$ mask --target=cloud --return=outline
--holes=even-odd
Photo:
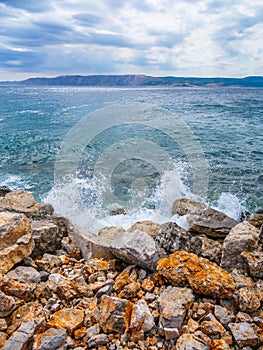
[[[39,75],[109,73],[134,73],[158,75],[237,76],[262,74],[263,64],[261,57],[263,51],[262,38],[263,5],[261,0],[183,0],[144,0],[72,0],[8,0],[0,2],[0,16],[1,20],[0,35],[1,56],[0,61],[0,70],[5,72],[5,76],[15,77],[24,76],[27,71],[29,75]]]

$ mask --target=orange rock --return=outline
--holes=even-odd
[[[124,289],[119,293],[119,297],[121,298],[128,299],[135,298],[140,289],[140,283],[138,282],[133,282],[128,284],[124,287]]]
[[[7,339],[7,334],[3,332],[0,332],[0,348],[2,348],[2,347],[5,343]]]
[[[84,318],[84,312],[85,311],[74,308],[66,308],[68,309],[63,309],[54,313],[51,319],[46,325],[50,328],[66,328],[71,336],[72,335],[74,331],[82,326]]]
[[[124,286],[130,282],[129,279],[131,272],[135,267],[135,265],[131,265],[127,267],[116,277],[114,285],[114,289],[118,294]]]
[[[104,333],[119,333],[121,334],[128,330],[131,316],[132,308],[133,304],[129,301],[124,299],[120,299],[115,297],[111,297],[104,295],[101,300],[101,308],[100,325]]]
[[[132,225],[128,230],[128,232],[132,232],[138,230],[146,233],[154,237],[156,237],[160,228],[161,225],[158,223],[153,222],[150,220],[146,220],[144,221],[139,221]]]
[[[154,290],[154,285],[153,281],[152,281],[148,279],[144,279],[142,282],[142,287],[145,291],[150,292],[152,292],[153,288]]]
[[[214,263],[213,263],[206,259],[200,258],[196,255],[192,253],[188,253],[183,251],[172,253],[168,258],[159,259],[157,266],[157,270],[159,274],[165,278],[165,280],[175,286],[190,286],[196,293],[211,296],[215,298],[231,298],[236,288],[235,282],[232,276],[227,272]]]
[[[230,350],[230,348],[227,342],[222,339],[215,339],[217,340],[213,340],[211,344],[210,350]]]
[[[76,340],[81,339],[85,336],[87,332],[85,327],[81,327],[83,328],[78,329],[74,332],[74,336]]]

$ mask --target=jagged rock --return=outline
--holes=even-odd
[[[229,345],[225,340],[221,339],[216,339],[212,341],[210,348],[210,350],[231,350],[230,346]]]
[[[143,332],[147,332],[151,330],[155,325],[154,318],[145,300],[141,299],[142,300],[139,300],[137,304],[133,305],[131,316],[130,325],[130,329],[132,332],[135,331],[143,330]]]
[[[13,266],[28,256],[32,253],[34,247],[34,243],[32,239],[32,236],[30,224],[27,218],[22,214],[7,212],[0,212],[0,272],[4,273],[9,271]]]
[[[94,348],[98,348],[99,346],[106,345],[108,342],[108,336],[105,334],[99,334],[91,337],[87,342],[87,344],[89,349]]]
[[[11,192],[11,188],[10,190],[7,186],[3,185],[5,186],[0,186],[0,197],[4,197],[7,193]]]
[[[15,308],[16,307],[16,303],[14,298],[6,295],[1,291],[0,292],[0,317],[5,317],[11,313]]]
[[[167,340],[168,339],[178,338],[180,333],[181,327],[185,317],[188,309],[192,306],[195,298],[191,289],[187,288],[183,288],[173,287],[169,286],[161,293],[158,299],[159,306],[160,312],[159,327],[161,334],[165,336]],[[174,330],[172,334],[171,333],[172,328]]]
[[[203,342],[194,334],[189,334],[185,333],[187,334],[182,334],[179,338],[176,344],[176,350],[194,350],[192,349],[199,350],[208,350],[209,348],[209,346]]]
[[[230,298],[233,294],[236,288],[235,282],[232,276],[217,265],[204,258],[200,258],[193,253],[181,252],[175,252],[168,257],[160,260],[157,265],[157,271],[168,282],[175,286],[190,286],[196,293],[211,296],[215,298]]]
[[[51,319],[47,324],[48,327],[53,328],[66,328],[69,334],[69,335],[73,334],[75,330],[81,327],[84,319],[84,311],[76,308],[66,308],[56,312],[53,314]]]
[[[129,263],[138,265],[149,270],[154,271],[158,260],[165,255],[164,251],[156,244],[153,238],[149,235],[143,232],[139,231],[130,232],[125,232],[119,235],[111,244],[111,252],[117,257]]]
[[[220,322],[215,318],[213,314],[209,313],[210,314],[206,315],[200,325],[201,327],[201,331],[205,334],[209,336],[213,337],[217,336],[221,338],[224,334],[226,331],[226,330]]]
[[[248,265],[250,276],[258,278],[263,278],[263,252],[253,252],[255,253],[242,252],[241,255],[244,258]]]
[[[6,333],[2,332],[0,332],[0,348],[2,349],[4,348],[2,348],[5,343],[7,339],[7,337]]]
[[[219,305],[215,305],[214,313],[216,317],[220,322],[223,326],[227,326],[230,322],[231,323],[235,321],[235,316],[231,311],[226,308]]]
[[[158,234],[155,239],[159,246],[163,248],[168,254],[173,252],[182,250],[190,252],[195,252],[198,256],[201,252],[202,243],[199,237],[193,235],[188,231],[179,226],[174,222],[169,222],[161,225]]]
[[[100,325],[104,333],[120,333],[120,334],[124,333],[127,328],[128,331],[133,304],[129,301],[125,299],[121,299],[116,297],[110,297],[106,295],[101,298],[101,306]]]
[[[32,194],[22,190],[17,190],[6,194],[4,198],[0,200],[0,210],[9,210],[20,213],[23,213],[29,218],[39,219],[48,217],[53,214],[54,210],[51,204],[38,204],[35,200]]]
[[[33,293],[36,288],[36,284],[32,283],[21,282],[17,280],[10,278],[5,275],[0,275],[0,289],[6,294],[15,297],[17,297],[26,301],[30,300],[34,297]]]
[[[234,269],[239,269],[242,271],[246,271],[247,266],[244,260],[241,255],[242,251],[248,252],[252,252],[258,249],[259,230],[249,223],[247,222],[242,222],[237,225],[230,231],[228,235],[225,239],[223,243],[222,257],[221,262],[221,267],[231,272]]]
[[[56,350],[60,347],[66,344],[67,344],[67,330],[64,328],[54,329],[56,328],[51,328],[46,331],[46,332],[35,335],[35,339],[33,347],[33,350]]]
[[[150,220],[147,220],[143,221],[139,221],[134,224],[126,231],[131,232],[138,230],[148,234],[153,237],[156,237],[161,226],[159,223],[156,223]]]
[[[238,306],[239,310],[246,312],[251,312],[255,311],[259,309],[261,305],[261,301],[257,290],[253,288],[240,288],[240,289],[236,291],[234,296]]]
[[[223,213],[209,207],[198,214],[188,214],[186,219],[190,227],[189,231],[194,233],[203,234],[209,237],[216,238],[225,238],[228,234],[231,229],[239,223],[237,221],[229,217]]]
[[[252,327],[252,325],[246,322],[241,322],[243,323],[231,323],[229,324],[229,328],[238,346],[242,348],[246,346],[254,346],[258,344],[259,340],[257,335]]]
[[[9,271],[7,274],[7,276],[13,279],[18,280],[22,282],[35,283],[40,283],[41,281],[41,277],[39,272],[35,269],[31,267],[23,266],[19,266],[13,270]]]
[[[79,248],[81,252],[83,258],[88,261],[89,260],[95,258],[114,259],[114,255],[110,252],[110,246],[113,241],[120,233],[119,229],[108,229],[102,230],[98,236],[86,230],[86,229],[74,226],[74,233],[72,241],[73,245]]]
[[[252,214],[251,215],[248,219],[248,222],[252,225],[259,229],[263,224],[263,209],[260,210]]]
[[[133,281],[130,278],[131,273],[132,275],[132,271],[134,271],[135,265],[130,265],[124,269],[117,277],[115,280],[114,285],[114,290],[118,293],[122,290],[124,286]]]
[[[32,344],[35,328],[36,326],[34,321],[26,321],[28,322],[23,322],[17,330],[17,331],[13,333],[11,337],[6,341],[3,347],[3,350],[21,350],[30,349],[31,347],[31,342]]]
[[[117,203],[114,203],[108,207],[109,215],[113,216],[118,215],[126,215],[126,211],[125,210],[122,206]]]
[[[182,198],[181,198],[174,201],[172,211],[173,214],[177,214],[181,216],[183,216],[189,214],[196,215],[194,214],[199,214],[204,210],[208,208],[207,205],[204,204],[199,202],[192,199]]]
[[[62,236],[59,232],[58,226],[52,222],[47,220],[33,220],[31,223],[33,238],[35,243],[35,247],[32,253],[32,257],[36,257],[44,254],[45,253],[54,253],[58,249],[60,249]]]
[[[136,297],[138,292],[140,291],[140,288],[141,286],[139,282],[132,282],[128,284],[127,284],[119,294],[118,296],[124,299],[131,299]]]
[[[199,236],[199,238],[201,241],[201,251],[200,255],[205,258],[220,265],[222,252],[222,245],[219,241],[211,239],[205,236]],[[200,254],[195,253],[197,252],[194,253],[198,255]]]
[[[7,324],[5,319],[4,318],[0,318],[0,331],[3,331],[7,329]],[[1,301],[0,304],[1,306]]]

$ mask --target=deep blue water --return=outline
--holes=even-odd
[[[248,88],[96,88],[74,87],[7,87],[1,86],[0,94],[0,184],[5,184],[13,188],[24,188],[30,191],[39,199],[49,195],[54,183],[54,170],[57,153],[62,147],[61,143],[71,129],[79,123],[82,118],[89,119],[89,114],[103,107],[129,103],[130,121],[138,121],[138,116],[131,114],[132,103],[145,103],[161,107],[173,113],[176,117],[175,122],[171,122],[169,127],[172,135],[180,134],[176,120],[180,119],[192,134],[194,139],[189,139],[189,146],[182,136],[183,148],[162,132],[162,127],[149,128],[138,125],[119,124],[118,128],[112,128],[102,131],[79,155],[78,175],[83,180],[86,176],[91,184],[92,171],[100,155],[107,151],[112,144],[130,139],[145,139],[155,144],[173,159],[179,169],[180,177],[186,187],[193,192],[193,171],[189,154],[195,158],[195,150],[191,150],[198,142],[208,166],[208,188],[205,200],[211,204],[229,207],[239,204],[239,209],[254,210],[263,207],[263,89]],[[132,158],[137,159],[134,169],[131,162],[121,160],[112,179],[113,191],[117,191],[116,187],[126,185],[139,175],[148,179],[151,189],[151,196],[158,177],[152,164],[145,165],[145,159],[142,163],[136,149]],[[115,117],[105,111],[105,122]],[[93,116],[89,121],[94,125],[97,119]],[[125,174],[129,177],[125,183]],[[108,159],[111,157],[109,150]],[[97,200],[95,195],[93,201]],[[103,130],[103,125],[99,128]]]

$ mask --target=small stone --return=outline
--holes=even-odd
[[[46,332],[35,335],[35,340],[33,348],[35,350],[56,350],[66,344],[67,344],[67,331],[65,328],[53,329],[55,328],[51,328],[46,331]]]
[[[5,319],[4,318],[0,318],[0,331],[3,331],[7,329],[7,324]],[[1,295],[0,297],[1,299]]]
[[[24,266],[20,266],[12,270],[7,273],[7,276],[13,279],[18,280],[22,282],[35,283],[40,283],[41,279],[40,274],[35,268],[31,267]]]
[[[7,334],[3,332],[0,332],[0,348],[2,349],[4,348],[2,348],[5,343],[7,339]]]
[[[87,328],[83,327],[78,329],[76,331],[75,329],[74,335],[75,339],[79,340],[83,338],[84,338],[84,337],[86,334],[86,329]]]
[[[222,337],[226,330],[225,329],[220,322],[217,321],[215,317],[211,314],[208,314],[205,318],[203,322],[201,322],[201,331],[205,334],[209,336],[217,336]]]
[[[124,288],[119,294],[119,297],[125,299],[131,299],[136,297],[138,292],[139,292],[141,286],[139,282],[134,282],[127,284]]]
[[[84,312],[85,311],[74,308],[66,308],[68,309],[63,309],[54,313],[51,319],[47,324],[49,327],[58,328],[66,328],[71,336],[76,329],[77,329],[81,327],[84,319]]]
[[[0,291],[0,317],[5,317],[8,315],[15,309],[16,305],[15,299],[13,297],[5,295],[4,293]]]
[[[140,299],[137,304],[133,305],[131,316],[130,324],[130,328],[132,332],[136,331],[141,330],[144,332],[147,332],[151,330],[155,325],[154,318],[151,312],[150,311],[148,306],[144,299]]]
[[[261,301],[258,294],[258,291],[254,289],[244,288],[240,288],[240,289],[236,291],[234,296],[237,302],[237,303],[239,310],[246,312],[251,312],[255,311],[259,309],[261,304]]]
[[[99,334],[91,337],[87,342],[88,348],[93,348],[98,347],[102,345],[106,345],[108,342],[108,336],[105,334]]]
[[[215,305],[214,313],[216,317],[220,322],[222,325],[227,326],[229,323],[234,322],[235,318],[234,314],[232,313],[226,308],[219,305]]]
[[[95,335],[98,335],[100,331],[100,329],[99,324],[96,324],[86,329],[86,334],[85,339],[88,339]]]
[[[152,292],[154,288],[154,284],[153,281],[152,281],[148,279],[144,279],[142,282],[142,284],[141,284],[143,289],[147,292]]]
[[[127,231],[129,232],[133,232],[137,230],[148,234],[153,237],[156,237],[161,226],[159,223],[152,222],[151,220],[147,220],[143,221],[139,221],[132,225]]]
[[[258,337],[254,331],[254,330],[250,324],[246,322],[241,322],[243,323],[231,323],[229,324],[229,328],[234,338],[238,345],[239,346],[243,348],[243,347],[248,346],[253,346],[257,345],[259,341]]]
[[[236,315],[236,323],[245,322],[252,323],[252,318],[249,314],[242,312],[239,311]]]
[[[250,274],[252,277],[261,278],[263,277],[263,252],[253,252],[255,253],[242,252],[241,255],[244,258],[248,265]]]
[[[194,350],[192,349],[199,350],[207,350],[209,349],[208,345],[202,342],[193,334],[182,334],[179,338],[176,344],[176,350]]]
[[[135,267],[135,265],[131,265],[127,267],[116,277],[114,284],[114,290],[118,293],[122,290],[125,285],[131,282],[130,277],[132,271]]]
[[[225,340],[221,339],[215,339],[217,340],[213,340],[211,344],[210,350],[231,350],[230,346],[229,345]]]

